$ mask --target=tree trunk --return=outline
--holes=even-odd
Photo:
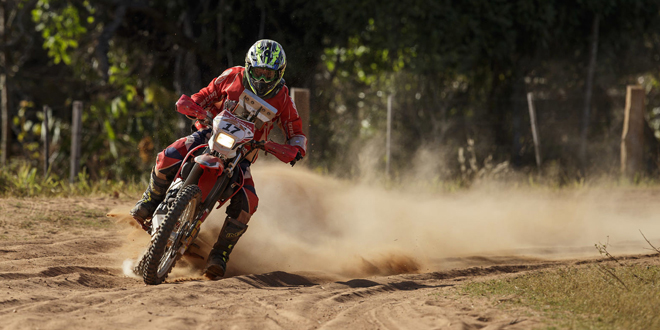
[[[0,49],[0,108],[2,120],[2,126],[0,130],[2,136],[0,142],[1,146],[0,151],[1,152],[0,159],[1,164],[5,166],[10,155],[11,138],[9,105],[8,78],[8,59],[6,46],[8,41],[5,24],[5,15],[7,8],[7,0],[0,0],[0,39],[2,45]]]
[[[584,175],[585,173],[587,165],[587,143],[590,115],[592,97],[593,83],[596,65],[599,33],[599,17],[597,13],[593,20],[591,39],[590,55],[585,87],[585,101],[584,105],[582,123],[580,141],[580,148],[579,155],[582,171]]]
[[[223,43],[224,39],[224,25],[223,12],[225,5],[225,0],[220,0],[218,5],[217,16],[216,36],[217,44],[217,58],[220,59],[224,56],[224,47]]]
[[[525,96],[524,73],[525,72],[520,61],[513,57],[507,60],[497,61],[492,65],[492,77],[488,103],[488,113],[487,117],[490,122],[491,132],[491,140],[495,145],[494,155],[509,155],[508,159],[514,167],[522,165],[521,150],[522,146],[520,140],[522,134],[521,129],[522,116],[521,112],[526,111],[526,107],[521,109],[519,101],[524,101]],[[505,159],[496,159],[496,161],[501,161]]]
[[[127,6],[122,4],[117,7],[115,11],[115,16],[112,22],[105,27],[100,35],[97,39],[96,53],[99,63],[99,71],[105,82],[109,81],[109,73],[110,65],[108,57],[108,53],[110,49],[109,43],[117,29],[119,28],[123,21],[127,10]]]
[[[265,29],[266,11],[265,3],[262,3],[261,10],[260,26],[259,31],[258,39],[260,40],[264,38]]]
[[[175,65],[175,76],[174,83],[176,94],[182,94],[191,95],[198,92],[203,86],[201,70],[198,63],[198,56],[194,51],[186,50],[180,48]],[[182,14],[181,21],[183,34],[192,40],[196,38],[192,23],[196,20],[192,13],[194,10],[191,3],[186,12]],[[187,134],[190,121],[183,116],[179,116],[178,125],[178,133],[181,137]]]
[[[524,64],[522,64],[526,61],[520,60],[513,66],[513,73],[511,79],[512,86],[511,103],[511,109],[512,113],[511,118],[512,139],[511,146],[512,144],[511,155],[512,165],[517,166],[522,166],[523,164],[522,149],[523,126],[523,117],[525,114],[527,109],[525,83],[524,79],[525,75]]]
[[[500,76],[505,74],[506,70],[500,70],[500,65],[495,65],[492,69],[492,79],[488,99],[487,112],[487,119],[490,124],[491,136],[491,140],[494,144],[496,149],[494,154],[501,154],[508,153],[511,140],[509,137],[506,121],[507,115],[510,111],[510,101],[512,93],[512,87],[509,78],[500,79]]]

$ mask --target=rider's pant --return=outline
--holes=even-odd
[[[213,130],[209,128],[204,130],[197,131],[190,135],[179,139],[158,154],[154,171],[159,178],[167,180],[171,182],[174,178],[180,167],[184,158],[190,150],[209,141]],[[245,160],[239,164],[244,174],[244,187],[233,196],[226,211],[227,215],[241,222],[246,224],[250,217],[256,212],[258,204],[258,199],[251,174],[249,161]]]
[[[197,131],[190,135],[177,140],[158,154],[155,168],[155,172],[157,176],[170,182],[174,179],[184,158],[190,150],[209,141],[212,133],[212,128]]]

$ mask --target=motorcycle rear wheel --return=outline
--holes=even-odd
[[[198,207],[201,202],[201,189],[196,185],[190,185],[185,187],[181,190],[155,235],[145,256],[145,261],[143,271],[143,279],[146,284],[151,285],[156,285],[161,283],[165,280],[175,264],[179,256],[179,250],[184,239],[185,234],[190,225],[195,219]]]

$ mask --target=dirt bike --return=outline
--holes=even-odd
[[[254,141],[254,131],[276,117],[277,110],[248,90],[244,90],[239,99],[232,109],[224,110],[214,117],[186,95],[182,95],[176,103],[177,111],[189,117],[198,119],[202,127],[212,127],[212,135],[207,145],[201,145],[189,151],[168,191],[164,200],[157,208],[153,215],[150,228],[146,228],[152,237],[147,251],[142,256],[134,269],[135,273],[141,275],[145,283],[151,285],[160,284],[165,280],[177,261],[193,246],[202,224],[217,203],[219,208],[232,198],[243,186],[243,173],[239,163],[256,149],[261,149],[276,156],[281,161],[293,164],[300,159],[300,154],[295,147],[280,144],[270,141]]]

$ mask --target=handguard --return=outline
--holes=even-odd
[[[266,141],[263,146],[263,149],[267,152],[273,155],[281,161],[285,163],[289,163],[293,166],[298,160],[302,159],[300,152],[298,147],[289,145],[285,145],[270,141]]]
[[[208,114],[203,108],[193,101],[193,99],[186,95],[182,95],[176,103],[176,107],[178,112],[184,114],[184,115],[193,117],[198,119],[203,120],[207,119]]]

